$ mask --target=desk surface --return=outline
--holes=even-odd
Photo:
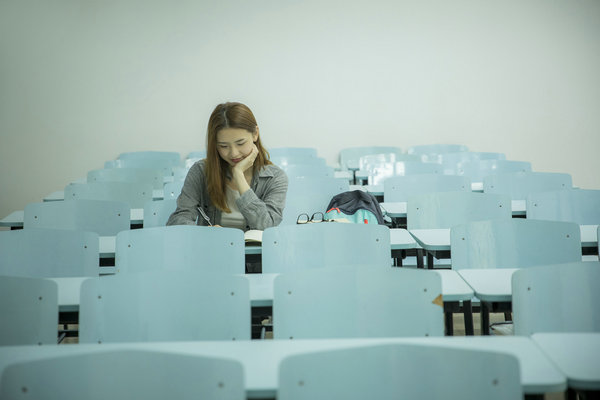
[[[407,202],[383,202],[379,204],[383,210],[392,218],[407,218]],[[514,216],[519,216],[526,215],[526,200],[511,200],[512,214]]]
[[[525,394],[537,394],[561,391],[566,388],[566,378],[552,363],[532,340],[526,337],[444,337],[436,338],[348,339],[284,340],[173,342],[140,343],[55,345],[41,346],[10,346],[0,347],[0,372],[9,365],[16,362],[72,354],[109,351],[117,349],[144,349],[186,354],[229,358],[241,362],[244,368],[245,384],[248,398],[275,397],[278,384],[278,371],[281,360],[288,356],[307,352],[393,343],[406,343],[423,344],[461,348],[497,351],[514,355],[519,359],[521,370],[521,380]],[[424,382],[426,382],[426,371],[424,371]]]
[[[512,299],[512,288],[511,283],[512,275],[517,269],[513,268],[507,269],[465,269],[456,271],[462,278],[473,290],[476,297],[483,301],[496,302],[510,302]]]
[[[63,201],[64,199],[64,190],[62,191],[56,191],[51,193],[43,198],[44,203],[45,202],[52,201]],[[164,197],[164,190],[160,189],[153,189],[153,200],[162,200]]]
[[[247,274],[243,275],[249,280],[249,285],[250,307],[257,307],[272,306],[274,295],[274,279],[280,274],[274,273],[267,273],[263,274]],[[454,301],[469,300],[473,297],[474,293],[470,286],[464,281],[456,271],[446,270],[439,271],[429,271],[432,273],[439,273],[442,280],[442,293],[444,301]],[[87,279],[96,279],[87,277],[70,277],[68,278],[48,278],[58,283],[58,301],[60,311],[74,311],[78,310],[80,299],[80,290],[82,282]]]
[[[532,339],[567,378],[567,383],[570,388],[581,390],[600,390],[600,333],[537,333],[532,335]]]
[[[444,228],[442,229],[413,229],[409,230],[410,233],[415,239],[420,246],[427,250],[433,251],[438,250],[450,250],[450,228]],[[582,247],[598,247],[598,225],[580,225],[581,241]]]

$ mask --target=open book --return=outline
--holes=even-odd
[[[263,231],[261,230],[249,230],[244,233],[244,238],[246,243],[249,244],[254,243],[258,244],[262,243],[262,237]]]

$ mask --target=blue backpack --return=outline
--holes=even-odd
[[[361,190],[354,190],[341,193],[333,197],[328,205],[325,217],[328,220],[341,220],[345,219],[352,223],[371,224],[385,224],[379,203],[373,195]]]

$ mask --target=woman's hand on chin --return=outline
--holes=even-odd
[[[242,174],[247,170],[253,166],[254,162],[255,161],[258,154],[258,150],[255,144],[253,144],[251,151],[247,156],[233,167],[233,172],[241,172]]]

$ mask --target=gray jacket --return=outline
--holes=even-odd
[[[269,227],[276,226],[281,222],[288,184],[288,180],[285,172],[275,165],[267,165],[255,174],[250,185],[251,190],[247,191],[235,201],[246,222],[246,230],[253,229],[263,230]],[[221,224],[221,211],[212,204],[207,188],[204,172],[205,168],[204,161],[200,160],[191,167],[187,175],[180,195],[177,200],[177,208],[167,221],[167,225],[208,225],[199,212],[197,207],[202,207],[213,225]]]

